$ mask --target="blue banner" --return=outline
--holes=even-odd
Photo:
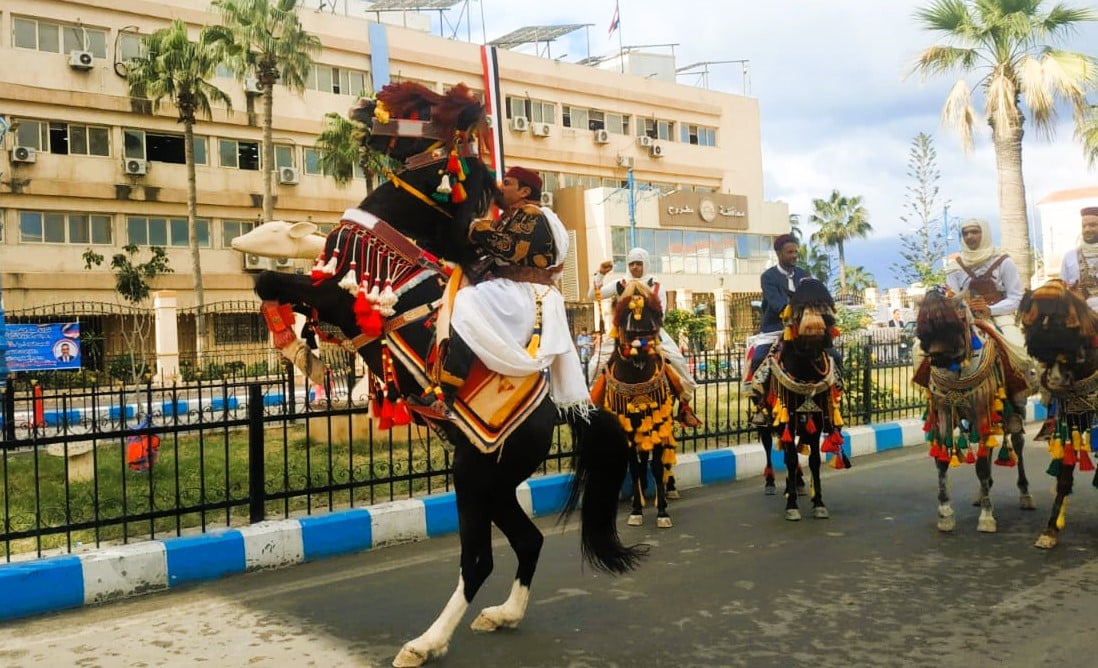
[[[81,368],[81,352],[79,323],[63,323],[59,324],[6,324],[7,346],[7,364],[9,371],[77,370]]]

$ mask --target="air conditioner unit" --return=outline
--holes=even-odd
[[[553,193],[549,192],[542,192],[540,196],[540,202],[542,206],[550,207],[553,206],[554,198]]]
[[[515,116],[510,119],[510,126],[513,131],[519,132],[523,132],[527,130],[529,125],[528,119],[523,116]]]
[[[610,142],[609,132],[604,129],[596,129],[593,134],[594,142],[597,144],[606,144]]]
[[[15,146],[11,152],[11,161],[14,163],[34,163],[37,159],[37,151],[35,148],[23,146]]]
[[[249,253],[245,253],[243,257],[243,269],[250,271],[257,271],[269,269],[270,264],[269,259],[261,256]]]
[[[549,136],[551,132],[551,128],[550,124],[541,122],[542,123],[533,123],[531,127],[532,135],[540,137],[545,137]]]
[[[299,173],[296,167],[280,167],[278,172],[279,184],[294,185],[299,184]]]
[[[663,145],[654,141],[649,148],[649,155],[653,158],[659,158],[663,157],[664,151]]]
[[[253,76],[246,76],[244,80],[244,90],[246,94],[257,95],[262,93],[257,77]]]
[[[652,138],[646,135],[641,136],[637,137],[637,146],[644,148],[648,148],[652,146],[654,142]]]
[[[634,166],[634,156],[621,155],[617,156],[617,166],[623,167],[630,168]]]
[[[274,259],[273,264],[275,268],[280,269],[287,269],[293,267],[293,259],[286,257],[281,257]]]
[[[135,176],[138,175],[145,175],[147,172],[147,161],[142,159],[126,159],[124,163],[124,170],[127,175]]]
[[[87,70],[93,68],[93,53],[86,51],[75,50],[70,52],[69,57],[69,66],[74,69]]]

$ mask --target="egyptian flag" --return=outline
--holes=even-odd
[[[619,29],[620,25],[620,21],[619,6],[617,1],[615,4],[615,10],[610,24],[608,33],[608,37],[612,36],[615,30]]]

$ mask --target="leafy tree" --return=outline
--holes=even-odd
[[[345,185],[353,179],[356,166],[364,170],[366,177],[367,194],[372,193],[375,186],[375,177],[393,170],[395,166],[389,158],[383,154],[365,148],[359,140],[358,135],[362,130],[354,122],[335,112],[327,112],[324,117],[324,128],[316,141],[316,147],[319,153],[319,165],[323,172],[333,178],[338,185]]]
[[[692,347],[697,347],[699,343],[707,340],[708,335],[715,331],[715,317],[704,313],[695,313],[687,310],[677,309],[669,309],[664,317],[664,328],[674,341],[680,341],[680,335],[684,334]]]
[[[821,281],[826,285],[831,282],[832,270],[832,258],[829,252],[819,245],[804,241],[798,248],[798,265],[806,269],[809,275]]]
[[[317,37],[305,31],[298,15],[300,4],[297,0],[214,0],[212,4],[221,13],[222,25],[211,27],[225,47],[227,53],[226,62],[241,79],[254,73],[263,101],[263,140],[262,157],[264,190],[263,197],[263,220],[273,220],[272,178],[275,164],[272,129],[274,84],[280,83],[290,91],[300,93],[305,90],[305,81],[313,64],[312,56],[320,52],[321,44]]]
[[[810,237],[812,242],[836,248],[839,266],[838,281],[839,291],[845,295],[847,291],[845,252],[845,243],[853,239],[866,238],[872,231],[872,227],[868,220],[869,214],[862,204],[861,196],[848,197],[841,195],[838,190],[833,190],[828,199],[813,199],[814,210],[808,222],[818,225],[819,229]]]
[[[201,360],[206,340],[205,303],[197,222],[197,188],[194,149],[194,127],[199,115],[207,119],[212,119],[211,102],[221,103],[231,113],[231,100],[225,93],[209,82],[214,76],[222,55],[219,45],[208,30],[201,31],[194,42],[189,38],[186,24],[179,18],[166,27],[143,38],[144,54],[127,62],[127,79],[131,97],[148,99],[154,111],[167,99],[176,107],[179,122],[183,125],[187,176],[188,236],[192,262],[192,271],[197,310],[196,323],[196,351]]]
[[[932,138],[925,133],[919,133],[913,140],[909,155],[907,175],[914,180],[914,184],[906,187],[905,215],[900,217],[906,229],[914,229],[912,233],[900,234],[902,262],[892,265],[893,275],[904,284],[920,283],[924,285],[943,284],[946,273],[941,259],[946,255],[947,239],[946,221],[940,226],[936,225],[937,218],[940,172],[936,164],[937,157]]]
[[[877,282],[873,275],[865,270],[863,266],[852,266],[846,268],[846,291],[840,291],[841,294],[864,293],[865,289],[876,286]]]
[[[138,264],[136,258],[141,249],[132,243],[123,247],[123,253],[117,253],[112,257],[110,266],[115,278],[115,289],[118,297],[133,307],[144,307],[151,294],[151,283],[161,275],[173,272],[164,249],[157,246],[150,247],[151,258]],[[153,326],[152,319],[140,316],[138,310],[131,310],[128,315],[123,316],[122,334],[128,354],[123,357],[117,371],[125,371],[127,380],[135,383],[139,381],[147,366],[144,354]],[[88,247],[82,254],[86,270],[101,266],[106,258]]]
[[[1022,141],[1027,115],[1030,125],[1046,136],[1051,136],[1058,101],[1069,101],[1078,116],[1086,110],[1086,89],[1098,83],[1098,60],[1088,55],[1058,49],[1053,46],[1061,37],[1075,31],[1081,23],[1098,20],[1098,11],[1038,0],[935,0],[914,14],[923,28],[944,38],[948,44],[936,44],[920,53],[913,70],[925,77],[957,71],[961,77],[953,85],[943,106],[943,121],[957,130],[966,149],[972,146],[973,128],[979,116],[972,106],[972,90],[965,79],[976,73],[980,78],[977,85],[984,95],[983,119],[990,125],[996,159],[1002,248],[1016,260],[1023,284],[1028,285],[1033,271],[1022,164]]]

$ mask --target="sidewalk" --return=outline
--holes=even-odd
[[[68,555],[0,565],[0,621],[111,601],[260,569],[277,568],[328,557],[456,533],[457,513],[454,492],[295,519],[268,521],[246,527],[100,549],[86,554]],[[697,453],[680,454],[675,469],[676,483],[682,489],[761,477],[765,463],[764,452],[758,442]],[[844,429],[844,451],[851,459],[903,447],[924,445],[921,419],[906,420]],[[519,501],[533,517],[558,513],[564,505],[571,474],[557,474],[532,478],[518,487]],[[1027,419],[1044,420],[1044,408],[1030,401]]]

